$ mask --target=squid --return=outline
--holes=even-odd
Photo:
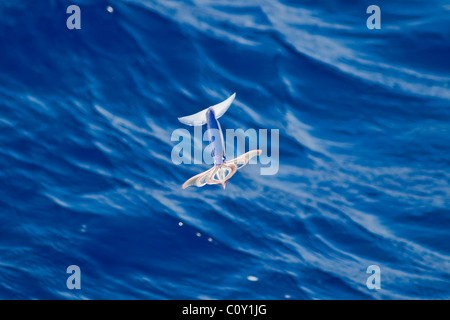
[[[252,150],[237,157],[231,160],[226,160],[224,139],[220,124],[217,119],[221,117],[228,109],[234,100],[236,95],[235,93],[223,102],[207,108],[195,114],[179,118],[178,119],[181,123],[192,126],[201,126],[207,123],[207,129],[213,160],[214,158],[214,166],[208,170],[192,177],[185,182],[182,186],[183,189],[192,186],[202,187],[206,185],[214,185],[218,184],[225,188],[227,182],[236,172],[247,164],[252,158],[261,154],[262,150]]]

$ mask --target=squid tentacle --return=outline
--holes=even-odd
[[[252,150],[238,157],[231,160],[227,161],[220,165],[217,165],[202,173],[196,175],[187,180],[182,186],[183,189],[193,185],[200,187],[207,185],[221,184],[224,189],[227,182],[236,172],[247,164],[253,157],[261,154],[262,150]]]

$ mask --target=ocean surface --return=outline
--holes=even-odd
[[[0,299],[450,299],[450,1],[299,1],[277,0],[255,1],[208,0],[176,1],[129,0],[115,1],[2,0],[0,10]],[[218,186],[180,188],[187,179],[209,168],[208,164],[174,164],[171,159],[173,130],[183,128],[193,134],[193,128],[182,125],[176,118],[194,113],[223,100],[236,91],[236,100],[220,121],[223,129],[279,129],[279,171],[274,175],[260,175],[261,163],[246,166],[229,181],[225,190]],[[81,29],[68,30],[66,8],[73,3],[81,8]],[[381,8],[381,29],[368,30],[366,8],[374,3]],[[81,290],[69,290],[66,284],[70,264],[81,269]],[[367,288],[368,266],[379,265],[381,290]]]

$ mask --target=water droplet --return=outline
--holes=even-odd
[[[106,10],[110,13],[113,13],[114,9],[110,6],[107,6]]]
[[[254,281],[253,282],[260,280],[256,277],[254,276],[249,276],[246,278],[250,281]]]
[[[208,241],[211,242],[214,240],[212,238],[208,238]]]
[[[196,233],[197,238],[198,237],[201,237],[201,234],[200,233]]]
[[[178,224],[180,227],[184,225],[182,224],[184,223],[180,222]]]

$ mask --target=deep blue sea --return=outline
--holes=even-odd
[[[202,0],[182,1],[126,0],[106,1],[70,0],[1,0],[0,13],[0,299],[450,299],[450,1],[384,1]],[[248,165],[231,178],[224,191],[220,186],[180,188],[185,180],[209,168],[205,165],[173,164],[171,132],[179,128],[194,131],[177,120],[225,99],[236,91],[236,100],[220,121],[222,129],[279,129],[279,173],[260,176],[260,164]],[[381,29],[368,30],[366,8],[374,3],[381,8]],[[81,30],[66,28],[68,5],[78,5],[81,10]],[[78,265],[81,271],[81,290],[66,287],[69,265]],[[367,288],[368,266],[379,265],[381,289]]]

